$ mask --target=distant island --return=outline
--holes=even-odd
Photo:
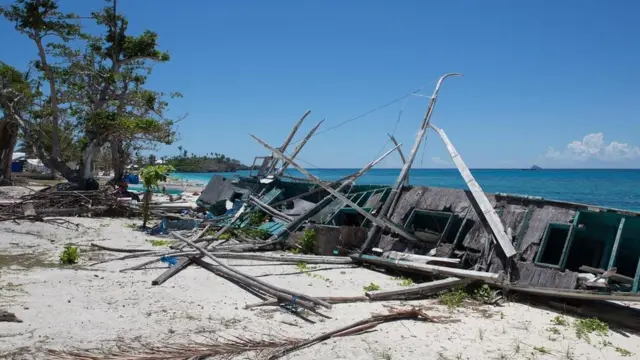
[[[536,165],[534,165],[529,169],[532,170],[542,170],[542,168]]]
[[[243,164],[238,160],[226,156],[220,153],[213,153],[202,155],[197,155],[193,153],[189,154],[187,150],[179,147],[180,154],[176,156],[162,158],[164,164],[170,165],[174,167],[176,172],[191,173],[224,172],[233,172],[241,170],[248,170],[251,168]]]

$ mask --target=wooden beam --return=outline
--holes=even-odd
[[[517,253],[513,246],[511,240],[507,235],[501,220],[478,183],[475,179],[457,151],[443,130],[430,123],[430,127],[436,131],[445,144],[454,162],[467,185],[472,195],[483,214],[494,235],[492,239],[499,244],[507,258],[512,257]]]
[[[430,295],[455,287],[468,284],[473,281],[466,279],[462,279],[454,277],[445,278],[445,279],[428,282],[410,287],[412,288],[387,291],[383,291],[365,292],[365,294],[369,299],[378,301],[387,299],[392,300],[413,299]]]
[[[228,265],[221,261],[205,249],[186,239],[175,233],[171,233],[177,238],[200,252],[204,256],[210,259],[220,266],[222,271],[226,272],[228,276],[241,281],[248,285],[257,287],[256,284],[274,291],[287,294],[327,308],[330,309],[331,305],[324,301],[295,291],[289,290],[273,285],[253,276],[242,272]]]
[[[286,221],[291,222],[295,219],[290,216],[283,213],[277,210],[265,203],[261,201],[256,197],[252,195],[249,196],[249,201],[253,203],[263,210],[264,211],[273,216]]]
[[[619,274],[615,273],[617,274],[610,275],[612,276],[608,279],[615,281],[627,284],[633,284],[634,279],[630,277]],[[579,269],[579,271],[599,275],[604,274],[605,270],[583,265]]]
[[[383,217],[390,218],[394,210],[393,206],[397,203],[399,196],[416,156],[428,127],[436,102],[440,87],[445,79],[452,76],[462,76],[462,74],[456,73],[449,73],[442,76],[438,81],[431,97],[430,101],[419,130],[416,135],[416,137],[408,158],[404,164],[397,179],[392,188],[391,192],[383,204],[380,213]],[[381,227],[374,224],[369,232],[366,240],[362,247],[361,252],[365,253],[373,246],[372,241],[378,237]]]
[[[325,120],[321,120],[321,121],[317,123],[295,149],[291,156],[292,159],[295,159],[298,154],[302,149],[304,146],[308,141],[314,134],[319,127],[324,121]],[[289,164],[285,162],[278,170],[275,175],[276,177],[281,176],[289,165]]]
[[[561,256],[559,265],[561,270],[566,270],[566,267],[568,260],[572,244],[575,237],[575,232],[579,225],[580,211],[577,211],[574,218],[571,226],[569,230]]]
[[[636,270],[632,287],[632,292],[637,294],[640,286],[640,260],[639,258]]]
[[[609,270],[613,268],[615,264],[615,261],[617,256],[618,250],[620,243],[626,219],[625,217],[622,217],[620,221],[619,225],[614,242],[609,261],[607,269]]]
[[[412,254],[401,252],[394,251],[390,251],[383,254],[383,258],[386,258],[396,260],[404,260],[412,262],[425,263],[436,262],[445,263],[449,263],[455,265],[460,263],[460,259],[447,258],[421,255]]]
[[[304,120],[311,112],[310,110],[307,110],[294,126],[285,140],[283,144],[279,149],[280,151],[285,152],[288,146]],[[272,162],[267,171],[266,176],[268,176],[273,170],[277,164],[278,163],[278,159],[276,156],[276,159]]]
[[[406,271],[423,274],[441,275],[451,277],[456,277],[465,279],[478,280],[497,285],[503,285],[505,281],[504,275],[479,271],[467,270],[440,266],[416,263],[398,260],[391,260],[369,255],[356,254],[350,257],[355,261],[360,261],[373,264]]]
[[[377,218],[372,215],[335,190],[328,186],[311,174],[305,169],[295,163],[295,162],[278,150],[272,147],[265,142],[253,135],[250,135],[264,146],[271,151],[278,157],[289,163],[315,183],[323,187],[334,196],[356,210],[359,213],[373,223],[383,228],[388,227],[390,228],[398,234],[409,240],[419,243],[420,240],[406,230],[388,220],[383,218],[384,217]]]

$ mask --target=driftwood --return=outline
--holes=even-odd
[[[383,204],[380,213],[383,217],[389,217],[393,212],[399,198],[403,186],[408,175],[423,140],[428,127],[442,82],[447,78],[451,76],[462,76],[462,74],[456,73],[449,73],[440,77],[431,96],[427,110],[425,114],[419,130],[416,135],[415,141],[405,162],[395,182],[389,195]],[[362,253],[368,252],[373,245],[373,241],[377,238],[384,226],[375,223],[369,232],[366,240],[362,247]]]
[[[404,261],[396,261],[368,255],[352,255],[351,258],[355,261],[360,261],[386,267],[422,274],[426,274],[441,275],[451,277],[457,277],[467,279],[483,281],[492,284],[503,285],[504,281],[504,275],[477,271],[452,268],[440,266],[416,263]]]
[[[210,259],[220,266],[224,271],[229,273],[229,277],[233,278],[237,281],[247,284],[259,284],[263,288],[267,288],[275,292],[288,294],[290,298],[299,298],[322,306],[327,308],[331,308],[330,304],[324,301],[318,299],[295,291],[289,290],[275,286],[253,276],[246,274],[227,265],[218,259],[206,250],[190,241],[176,234],[175,236],[200,252],[201,254]]]

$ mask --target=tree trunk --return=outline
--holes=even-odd
[[[0,122],[0,185],[11,185],[11,168],[14,149],[17,141],[18,133],[18,125],[6,119]]]
[[[143,202],[143,222],[142,227],[144,230],[147,226],[148,218],[149,220],[150,203],[152,195],[152,191],[149,187],[145,192],[145,193],[142,200]]]
[[[113,138],[110,141],[111,154],[112,158],[112,165],[114,173],[113,180],[117,181],[121,180],[124,176],[123,148],[122,143],[120,140]]]
[[[40,59],[45,75],[49,84],[51,115],[52,126],[51,141],[51,157],[55,159],[60,159],[59,127],[60,114],[59,113],[56,84],[56,79],[52,69],[48,64],[45,49],[42,42],[42,38],[37,34],[35,41],[37,46]],[[50,167],[52,179],[55,179],[57,169],[54,167]]]

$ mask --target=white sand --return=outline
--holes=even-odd
[[[247,337],[278,334],[306,338],[368,317],[373,313],[386,313],[389,307],[422,306],[431,315],[450,316],[459,323],[444,324],[404,321],[380,325],[375,331],[360,335],[329,340],[289,355],[289,359],[622,359],[614,348],[618,346],[634,353],[630,358],[638,358],[640,343],[635,335],[628,338],[612,332],[605,338],[591,335],[592,345],[577,339],[571,327],[558,327],[562,335],[551,335],[551,319],[558,314],[515,303],[508,303],[501,307],[483,306],[476,309],[469,307],[451,313],[435,300],[422,301],[339,304],[323,312],[332,319],[310,316],[317,323],[309,324],[279,308],[269,307],[246,310],[242,306],[261,300],[234,285],[194,265],[161,286],[151,286],[151,281],[166,269],[164,264],[149,270],[120,273],[120,269],[142,262],[145,258],[103,264],[90,269],[0,267],[0,307],[15,313],[24,323],[0,323],[0,352],[38,346],[61,348],[74,345],[85,348],[111,344],[118,339],[149,341],[186,341],[213,334],[241,334]],[[151,247],[144,235],[129,228],[132,220],[72,219],[83,226],[78,230],[70,230],[42,223],[0,223],[0,254],[40,254],[54,264],[65,243],[73,242],[82,246],[82,265],[101,254],[86,251],[90,242],[119,247]],[[398,280],[386,275],[361,268],[331,265],[319,266],[330,270],[315,272],[330,281],[304,274],[284,275],[298,271],[294,265],[278,265],[229,259],[229,264],[254,275],[266,275],[263,279],[280,286],[319,296],[359,296],[363,294],[362,287],[373,282],[388,290],[400,288]],[[548,349],[551,354],[545,354],[533,348]],[[603,339],[611,343],[608,347],[602,345]]]

